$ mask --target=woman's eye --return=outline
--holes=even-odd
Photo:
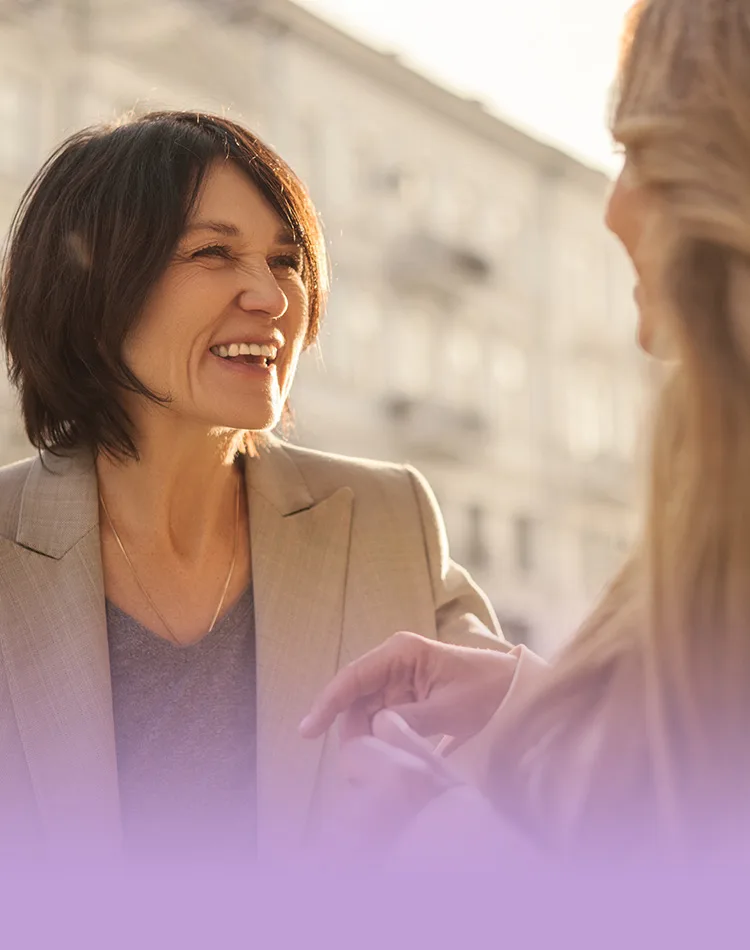
[[[197,250],[190,256],[194,259],[204,257],[214,257],[227,258],[231,256],[229,247],[225,245],[210,245]]]
[[[282,255],[272,258],[270,262],[273,267],[288,269],[293,270],[299,273],[303,271],[304,263],[303,258],[301,254],[296,255],[292,254],[290,255]]]

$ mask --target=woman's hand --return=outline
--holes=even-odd
[[[502,818],[478,789],[461,781],[444,759],[398,715],[388,710],[379,712],[372,720],[372,734],[351,739],[342,745],[339,759],[340,791],[323,844],[329,858],[370,864],[373,859],[398,869],[420,871],[495,870],[518,866],[518,861],[537,861],[543,856],[530,840]]]
[[[404,631],[395,635],[378,647],[341,670],[320,695],[299,728],[304,737],[315,738],[323,734],[340,714],[344,714],[341,726],[341,740],[373,735],[373,718],[380,710],[389,709],[398,714],[420,736],[446,735],[454,738],[457,744],[475,734],[486,725],[507,693],[516,668],[516,657],[500,652],[444,644]]]
[[[434,751],[430,743],[418,736],[401,717],[390,711],[382,711],[373,718],[372,734],[349,739],[341,745],[339,761],[339,792],[337,796],[334,820],[328,831],[328,846],[340,857],[356,857],[366,860],[387,855],[428,804],[448,790],[457,786],[458,782],[442,759]]]

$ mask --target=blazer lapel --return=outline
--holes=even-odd
[[[305,837],[324,741],[302,740],[297,727],[315,696],[338,669],[341,644],[344,600],[349,551],[353,492],[343,487],[317,503],[311,497],[297,469],[281,445],[276,444],[260,458],[252,460],[248,466],[249,501],[256,622],[257,689],[258,845],[260,858],[286,854],[300,845]]]
[[[103,582],[99,538],[95,469],[89,456],[62,458],[48,456],[33,463],[21,498],[15,543],[0,544],[0,648],[39,811],[50,843],[106,852],[120,844],[118,787]]]

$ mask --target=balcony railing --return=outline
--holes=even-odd
[[[426,234],[416,234],[396,242],[386,260],[387,274],[397,291],[412,294],[437,294],[444,299],[459,299],[468,291],[487,284],[493,279],[494,271],[492,262],[472,249],[447,242]]]
[[[431,459],[456,460],[465,459],[468,451],[475,453],[486,445],[490,427],[488,422],[479,411],[440,404],[431,400],[413,399],[401,396],[388,397],[385,403],[385,411],[394,428],[396,436],[409,451]]]

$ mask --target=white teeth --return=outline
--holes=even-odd
[[[217,356],[224,358],[245,355],[262,356],[271,361],[275,360],[278,354],[278,348],[274,345],[262,345],[255,343],[233,343],[229,345],[215,345],[210,348],[210,352]]]

